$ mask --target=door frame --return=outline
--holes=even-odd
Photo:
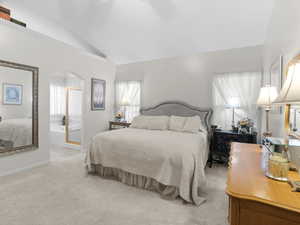
[[[82,140],[81,142],[71,141],[69,139],[69,128],[68,130],[69,124],[69,96],[70,90],[74,90],[81,91],[82,93],[82,89],[78,88],[71,87],[67,87],[66,90],[66,112],[65,129],[65,142],[68,144],[80,145],[79,146],[82,144]],[[80,132],[81,140],[82,138],[82,128],[81,126]],[[82,114],[81,116],[81,125],[82,123]],[[81,100],[81,104],[83,104],[82,98]],[[81,110],[81,115],[82,113],[82,108]]]

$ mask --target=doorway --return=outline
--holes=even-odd
[[[50,78],[50,137],[51,147],[63,147],[59,149],[64,149],[64,148],[80,150],[82,142],[82,101],[83,86],[84,82],[81,78],[73,73],[68,72],[64,73],[57,73]]]

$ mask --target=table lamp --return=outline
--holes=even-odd
[[[227,108],[232,108],[232,130],[234,131],[236,130],[235,121],[235,109],[240,107],[240,99],[237,97],[232,97],[230,98],[229,98],[227,106]]]
[[[275,101],[274,100],[274,104],[300,104],[300,64],[296,64],[292,66],[291,65],[291,69],[289,69],[288,75],[286,80],[281,90],[279,95]]]
[[[266,130],[263,134],[265,137],[272,136],[272,134],[269,129],[269,113],[271,109],[271,106],[273,102],[277,97],[278,96],[277,89],[276,87],[268,85],[266,85],[260,89],[259,98],[258,96],[257,105],[258,105],[265,109],[266,115]]]
[[[299,63],[291,66],[288,72],[287,78],[282,88],[278,97],[274,102],[274,104],[282,104],[287,105],[285,104],[291,105],[289,104],[298,105],[300,104],[300,65]]]
[[[296,105],[300,104],[300,63],[296,63],[298,64],[291,65],[288,72],[287,78],[281,90],[279,95],[275,101],[274,100],[274,104],[285,104],[283,105],[290,104]],[[300,135],[295,132],[291,132],[289,126],[287,126],[287,134],[285,139],[286,147],[285,151],[286,151],[289,161],[296,163],[299,168],[299,173],[300,171],[300,161],[296,161],[300,159],[300,155],[299,153],[300,151],[299,147],[295,147],[289,146],[290,143],[289,136],[293,137],[297,139],[300,139]]]
[[[120,106],[123,106],[124,108],[124,119],[126,122],[126,112],[127,106],[130,106],[130,102],[127,98],[123,98],[121,102],[120,101]]]

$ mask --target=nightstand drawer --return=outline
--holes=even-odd
[[[220,130],[215,130],[213,133],[210,151],[210,165],[214,161],[225,163],[227,163],[229,157],[231,145],[232,142],[251,143],[256,143],[256,133],[250,134],[242,134],[230,131]]]
[[[127,122],[113,121],[109,121],[109,130],[112,130],[124,128],[127,128],[132,124]]]

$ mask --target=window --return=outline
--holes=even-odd
[[[138,115],[140,110],[141,104],[141,81],[117,81],[116,84],[116,89],[115,87],[116,92],[115,97],[116,95],[116,103],[115,101],[116,109],[116,113],[121,111],[124,115],[124,119],[129,122],[131,122],[134,117]]]
[[[64,80],[59,78],[55,79],[53,77],[53,80],[51,80],[50,87],[50,118],[51,122],[60,122],[65,114],[65,97],[66,99],[65,93]]]
[[[244,72],[246,73],[231,73],[216,75],[213,80],[212,89],[214,114],[213,119],[213,123],[220,126],[224,129],[230,129],[232,121],[232,107],[235,106],[235,125],[239,119],[246,118],[246,117],[252,119],[257,126],[259,116],[256,104],[261,84],[261,72],[254,72],[250,73]]]

